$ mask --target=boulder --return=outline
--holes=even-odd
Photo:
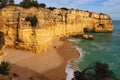
[[[92,35],[85,34],[81,36],[83,37],[81,38],[86,39],[94,39],[94,36]]]

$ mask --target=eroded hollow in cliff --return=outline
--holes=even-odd
[[[88,29],[87,28],[83,28],[84,33],[85,32],[88,32]]]
[[[104,28],[106,26],[103,24],[98,24],[97,27],[100,28]]]
[[[30,22],[32,27],[34,28],[34,26],[35,28],[38,22],[38,18],[37,20],[36,16],[30,17],[29,16],[25,18],[25,21]]]

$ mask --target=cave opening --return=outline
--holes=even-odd
[[[99,27],[103,28],[106,26],[103,24],[98,24],[99,25],[97,27],[101,28]]]
[[[87,28],[83,28],[84,33],[85,32],[88,32],[88,29]]]

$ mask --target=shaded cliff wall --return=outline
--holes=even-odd
[[[48,46],[52,44],[55,40],[59,40],[60,37],[66,37],[76,35],[80,35],[84,34],[84,31],[105,32],[111,32],[113,29],[112,21],[108,15],[104,14],[97,13],[85,11],[77,10],[72,10],[74,9],[68,10],[56,9],[52,11],[47,9],[40,8],[36,8],[24,9],[20,7],[9,6],[5,8],[3,8],[0,12],[0,31],[4,33],[5,35],[5,42],[6,46],[14,46],[17,48],[21,48],[29,50],[34,52],[38,52],[46,50]],[[37,19],[38,22],[35,27],[31,25],[31,22],[27,21],[26,20],[27,17],[34,17],[34,15]]]

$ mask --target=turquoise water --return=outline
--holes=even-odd
[[[81,58],[78,64],[80,69],[82,70],[87,67],[89,66],[96,61],[100,61],[103,62],[108,63],[111,70],[114,71],[118,78],[119,77],[120,79],[120,21],[113,21],[114,27],[114,32],[112,33],[92,33],[95,37],[95,39],[93,40],[83,40],[81,39],[77,44],[77,46],[81,48],[82,50],[83,55],[82,60]]]

